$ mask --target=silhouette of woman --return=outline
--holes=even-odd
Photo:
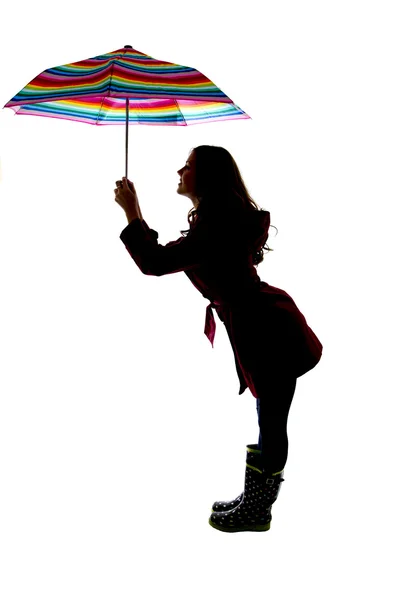
[[[236,163],[230,153],[224,148],[204,145],[192,149],[185,164],[177,173],[180,177],[177,193],[189,198],[194,204],[188,214],[189,230],[181,231],[182,237],[163,246],[157,242],[158,233],[149,227],[143,218],[133,183],[124,178],[116,182],[115,200],[125,211],[129,224],[119,235],[133,259],[144,274],[158,276],[183,271],[202,295],[210,301],[206,311],[205,333],[213,346],[215,333],[214,308],[225,327],[231,344],[240,385],[239,395],[248,388],[256,400],[259,429],[258,443],[247,445],[244,491],[232,501],[218,501],[213,504],[209,524],[216,529],[227,532],[250,531],[267,531],[270,527],[272,505],[278,496],[288,455],[287,421],[298,378],[315,367],[322,355],[322,345],[289,293],[260,280],[255,267],[262,261],[270,224],[270,212],[260,208],[249,195]]]

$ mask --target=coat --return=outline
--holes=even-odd
[[[121,233],[120,237],[130,255],[144,275],[162,276],[183,271],[200,293],[210,301],[206,309],[205,334],[213,347],[216,328],[213,308],[225,327],[232,347],[239,384],[239,396],[248,388],[256,399],[268,394],[268,380],[276,374],[282,373],[289,376],[299,377],[314,368],[321,358],[323,346],[288,293],[261,280],[253,263],[252,253],[262,247],[267,240],[270,221],[270,212],[262,210],[253,210],[236,225],[217,227],[209,224],[199,217],[191,224],[189,234],[164,245],[158,243],[158,232],[150,228],[144,219],[135,218]]]

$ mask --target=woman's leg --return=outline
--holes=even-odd
[[[258,445],[261,452],[263,467],[270,472],[278,472],[282,470],[286,463],[288,455],[288,447],[287,426],[288,416],[291,404],[295,391],[297,380],[296,376],[285,374],[276,374],[268,379],[268,392],[257,400],[258,421],[260,429]]]

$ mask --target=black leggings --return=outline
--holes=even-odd
[[[286,463],[288,455],[288,447],[287,426],[288,416],[291,404],[295,391],[297,381],[297,377],[285,375],[275,375],[268,380],[268,393],[257,399],[257,403],[258,421],[260,430],[258,446],[261,451],[262,461],[264,468],[270,472],[277,472],[282,470]]]

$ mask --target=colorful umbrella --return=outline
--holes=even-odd
[[[134,49],[128,45],[122,49],[81,61],[47,69],[37,76],[3,107],[13,109],[17,115],[33,115],[73,120],[98,125],[126,124],[126,153],[125,176],[128,170],[128,124],[163,125],[185,126],[191,124],[230,119],[245,119],[250,117],[243,111],[211,81],[196,69],[155,59]]]

